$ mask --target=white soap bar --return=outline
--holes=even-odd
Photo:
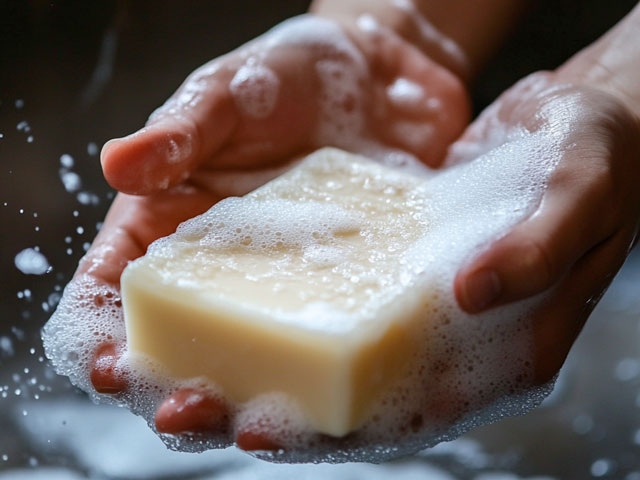
[[[428,315],[430,296],[408,254],[429,228],[429,202],[424,180],[335,149],[327,148],[315,152],[294,169],[244,197],[224,199],[206,213],[181,225],[175,234],[153,243],[145,256],[129,264],[121,278],[128,347],[133,352],[145,354],[164,366],[170,375],[179,378],[205,377],[232,402],[245,402],[265,392],[283,392],[297,402],[311,427],[323,433],[341,437],[365,423],[377,398],[411,367],[419,349],[418,340]]]

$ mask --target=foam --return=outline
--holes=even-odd
[[[125,341],[125,332],[119,290],[114,286],[99,283],[90,275],[81,275],[68,284],[54,314],[43,329],[43,338],[45,350],[58,374],[68,376],[73,384],[88,392],[93,392],[92,398],[98,398],[89,380],[89,371],[96,349],[105,342],[121,343]]]
[[[152,245],[155,254],[163,255],[162,249],[166,248],[166,254],[172,255],[171,241],[197,240],[201,248],[224,252],[230,249],[235,253],[249,252],[266,254],[276,246],[301,248],[312,245],[319,240],[331,238],[338,234],[358,229],[360,216],[336,206],[313,202],[303,204],[289,200],[275,200],[265,201],[248,198],[231,197],[223,200],[217,204],[217,208],[210,210],[198,218],[198,222],[185,222],[177,230],[175,236]],[[233,229],[229,228],[229,219],[233,219]]]
[[[267,50],[282,45],[308,45],[319,54],[315,66],[320,82],[320,116],[314,140],[318,145],[333,144],[364,153],[382,163],[420,176],[424,206],[419,217],[429,219],[428,233],[403,257],[407,271],[406,282],[430,286],[430,311],[419,340],[423,348],[413,370],[383,396],[364,428],[341,440],[313,435],[296,412],[295,401],[273,394],[231,408],[235,421],[230,430],[213,435],[160,436],[171,449],[199,451],[231,444],[234,431],[247,425],[278,426],[285,451],[257,454],[272,462],[364,461],[379,462],[451,439],[475,426],[526,412],[541,402],[549,388],[532,388],[533,350],[530,314],[540,297],[473,316],[460,311],[452,291],[453,277],[462,265],[508,229],[535,211],[545,190],[547,180],[558,160],[556,144],[564,140],[562,129],[550,124],[535,133],[524,127],[509,130],[500,119],[498,107],[487,110],[470,132],[478,134],[453,146],[446,171],[429,173],[408,153],[379,147],[368,135],[364,121],[361,87],[369,75],[360,53],[336,25],[328,21],[308,17],[288,21],[268,33],[260,47]],[[125,342],[118,287],[98,283],[89,275],[77,276],[67,287],[58,308],[42,332],[46,353],[59,374],[66,375],[96,401],[125,405],[153,426],[153,415],[160,401],[177,388],[203,384],[202,378],[184,382],[166,377],[161,366],[125,354],[119,366],[131,385],[129,392],[113,396],[98,395],[91,387],[88,370],[96,347],[106,341]],[[360,227],[359,215],[313,199],[306,206],[253,194],[248,197],[226,199],[206,213],[180,226],[174,239],[196,240],[201,246],[235,252],[266,252],[279,242],[288,242],[301,250],[303,259],[340,272],[346,252],[334,240],[342,232]],[[314,319],[331,317],[325,303],[307,305],[302,320],[310,324]],[[519,97],[545,95],[545,82],[538,80],[516,91]],[[343,272],[347,281],[366,281],[366,272]],[[158,253],[169,252],[167,240],[160,240],[151,247]],[[470,142],[495,129],[483,145]],[[262,68],[261,56],[247,67]],[[393,183],[393,175],[376,181]],[[239,85],[252,76],[240,74]],[[316,328],[329,328],[322,321]]]
[[[369,14],[362,14],[356,19],[356,24],[359,29],[366,32],[374,32],[376,31],[381,27],[378,21],[373,15]]]
[[[243,114],[257,119],[268,117],[272,112],[276,105],[279,91],[280,83],[279,79],[273,71],[266,66],[248,61],[246,64],[239,68],[230,83],[229,87],[235,101]]]
[[[404,121],[399,121],[394,123],[392,127],[394,135],[399,141],[415,150],[420,151],[427,147],[432,140],[435,132],[435,129],[433,125],[429,123]]]
[[[391,102],[393,104],[403,108],[409,108],[419,101],[423,99],[425,93],[423,88],[416,83],[408,79],[400,77],[395,80],[387,89],[387,95]]]

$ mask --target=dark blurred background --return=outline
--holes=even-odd
[[[153,1],[1,1],[0,6],[0,301],[0,395],[21,398],[28,392],[54,395],[62,390],[76,396],[63,379],[56,379],[44,366],[38,332],[55,306],[58,297],[103,219],[113,194],[102,178],[99,166],[99,150],[107,139],[128,134],[143,125],[148,115],[174,91],[189,72],[201,64],[236,47],[288,17],[306,12],[309,1],[230,0],[169,2]],[[605,32],[632,8],[636,0],[587,0],[534,1],[502,49],[473,84],[474,110],[479,111],[516,80],[538,69],[552,69]],[[0,453],[11,452],[7,459],[0,458],[0,469],[27,464],[38,455],[14,427],[12,404],[0,400]],[[23,249],[37,247],[48,260],[52,271],[42,275],[25,275],[14,265],[15,257]]]

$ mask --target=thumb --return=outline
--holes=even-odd
[[[205,76],[193,74],[170,99],[151,116],[147,126],[128,136],[106,142],[101,153],[101,163],[106,180],[115,189],[128,194],[148,194],[165,189],[184,180],[194,168],[213,155],[231,135],[236,123],[236,111],[227,87],[227,82],[221,81],[213,75]],[[193,99],[195,90],[198,98]]]

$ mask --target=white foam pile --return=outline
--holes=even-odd
[[[535,210],[541,199],[549,175],[558,159],[549,137],[561,142],[561,135],[549,136],[543,127],[536,134],[519,129],[504,147],[487,148],[481,156],[439,172],[425,172],[420,189],[424,206],[414,221],[429,221],[424,235],[402,257],[412,282],[430,285],[431,295],[420,342],[423,347],[412,371],[379,399],[378,404],[365,426],[342,440],[301,434],[298,427],[280,430],[286,451],[260,455],[271,461],[378,462],[415,451],[455,437],[477,425],[528,411],[540,402],[549,389],[531,387],[534,366],[530,312],[537,300],[495,309],[480,315],[467,315],[457,306],[452,287],[456,272],[471,257]],[[367,80],[368,71],[358,50],[334,23],[308,18],[286,22],[267,35],[262,43],[256,43],[246,65],[231,80],[230,89],[244,114],[266,118],[277,103],[279,79],[255,50],[264,44],[265,52],[283,44],[310,46],[318,51],[316,69],[321,88],[320,117],[316,134],[318,145],[333,144],[372,154],[387,165],[400,164],[408,171],[416,171],[416,161],[396,161],[412,157],[374,145],[367,133],[360,96],[360,83]],[[301,204],[283,200],[264,202],[251,196],[224,200],[205,214],[181,225],[178,236],[199,236],[203,247],[242,252],[248,249],[267,251],[282,241],[299,245],[308,261],[323,263],[330,271],[344,268],[342,253],[323,240],[362,223],[360,215],[314,201]],[[128,393],[114,396],[98,395],[90,385],[88,367],[97,346],[106,340],[124,342],[124,330],[118,289],[82,276],[71,282],[43,334],[47,354],[58,371],[97,400],[122,404],[146,418],[152,428],[155,409],[164,396],[178,388],[180,382],[162,377],[159,367],[153,372],[134,372]],[[231,444],[233,428],[214,436],[161,436],[170,448],[193,452]],[[276,400],[236,406],[236,417],[241,419],[260,411],[288,421],[296,417],[283,412]],[[402,103],[422,94],[415,86],[398,80],[389,93]],[[162,240],[150,249],[162,249]]]

